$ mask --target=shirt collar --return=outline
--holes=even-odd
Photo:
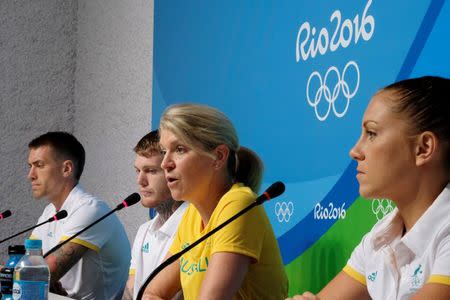
[[[71,209],[76,202],[75,203],[75,199],[77,199],[79,194],[83,193],[83,191],[80,185],[81,184],[77,184],[71,191],[67,197],[64,201],[62,207],[61,205],[60,211],[62,210],[66,210],[69,214],[71,210]]]
[[[374,249],[377,250],[386,245],[391,244],[397,237],[401,236],[404,225],[403,221],[398,211],[398,208],[396,208],[379,223],[375,225],[374,231],[373,246]]]
[[[158,230],[168,236],[173,236],[177,230],[178,229],[178,225],[181,218],[181,216],[184,212],[188,205],[188,203],[187,202],[183,202],[176,210],[167,220]],[[158,217],[159,219],[159,214]]]
[[[423,254],[426,248],[439,232],[441,228],[449,223],[448,216],[450,213],[450,184],[449,182],[442,192],[438,196],[432,204],[412,227],[410,231],[401,238],[401,242],[405,244],[417,257]],[[382,246],[390,244],[397,238],[401,237],[404,226],[404,223],[396,207],[393,212],[390,214],[374,228],[373,248],[376,250],[380,249]],[[430,232],[430,228],[436,229]]]
[[[441,230],[440,229],[450,223],[448,217],[450,214],[450,183],[449,182],[432,204],[419,219],[410,230],[401,240],[417,255],[422,255],[426,248]],[[430,230],[431,227],[434,230]]]

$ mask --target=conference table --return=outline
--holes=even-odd
[[[50,292],[49,295],[48,299],[51,300],[62,300],[73,299],[68,297],[67,297],[56,294]]]

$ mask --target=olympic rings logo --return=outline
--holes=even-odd
[[[288,203],[284,202],[277,202],[275,206],[275,215],[276,215],[279,222],[289,222],[290,219],[293,214],[294,210],[294,208],[293,203],[289,201]]]
[[[394,209],[394,207],[391,200],[386,199],[373,199],[372,202],[372,211],[378,220],[380,220]]]
[[[321,121],[326,120],[332,108],[335,115],[340,118],[346,114],[351,100],[356,94],[359,88],[360,76],[359,68],[355,61],[349,61],[346,65],[341,75],[339,71],[335,66],[331,66],[327,71],[323,79],[319,72],[315,71],[309,77],[306,88],[306,95],[308,103],[310,106],[314,107],[317,118]],[[347,72],[351,66],[356,74],[356,84],[351,93],[350,88],[346,80]],[[310,93],[310,85],[313,78],[317,77],[319,82],[319,86],[314,96],[314,100],[311,100]],[[328,87],[327,82],[329,79],[329,75],[333,73],[334,73],[338,80],[332,90]],[[336,103],[341,92],[341,90],[345,101],[345,107],[339,111],[336,107]],[[324,105],[328,105],[324,114],[323,112],[323,107],[319,112],[319,106],[322,101],[322,96],[326,101]]]

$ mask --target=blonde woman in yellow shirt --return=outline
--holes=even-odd
[[[190,203],[180,225],[169,255],[180,251],[255,200],[262,176],[262,163],[254,152],[246,148],[240,147],[236,131],[228,118],[216,109],[204,105],[180,104],[169,107],[161,117],[160,128],[160,143],[165,154],[162,164],[172,196],[175,200],[184,200]],[[160,272],[149,285],[145,291],[143,299],[169,299],[182,288],[185,299],[283,299],[287,296],[288,284],[276,239],[263,207],[259,206],[231,223],[185,254],[177,261]]]

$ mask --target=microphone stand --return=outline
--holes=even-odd
[[[45,253],[43,256],[45,258],[49,255],[79,235],[98,223],[110,215],[117,211],[135,204],[140,200],[140,196],[138,193],[134,193],[130,195],[112,210],[91,224],[82,230],[78,232],[66,240],[61,243],[58,244]]]
[[[58,244],[45,253],[43,256],[45,258],[50,254],[54,252],[67,243],[76,237],[90,228],[104,219],[113,213],[120,209],[121,208],[116,207],[116,208],[112,210],[94,222],[82,230],[72,236],[66,240],[61,243]]]
[[[54,220],[47,220],[43,222],[36,225],[30,227],[14,235],[0,241],[0,244],[19,235],[31,230],[44,224],[50,222]]]

